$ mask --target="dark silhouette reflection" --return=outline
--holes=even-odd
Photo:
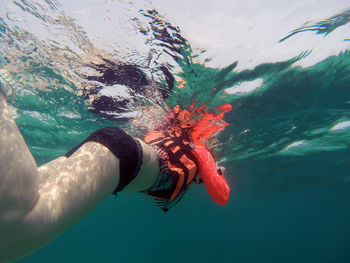
[[[149,22],[147,31],[143,28],[139,29],[141,33],[149,36],[149,41],[150,50],[148,56],[148,68],[142,68],[137,65],[124,63],[120,61],[108,58],[105,55],[99,56],[99,62],[88,63],[87,66],[94,72],[84,77],[88,80],[83,84],[82,93],[85,99],[89,101],[89,110],[95,114],[99,114],[108,119],[123,121],[131,120],[135,115],[135,108],[143,105],[142,103],[151,97],[153,102],[165,101],[174,87],[174,77],[172,71],[173,68],[168,61],[176,62],[181,55],[181,51],[184,47],[186,43],[185,39],[180,35],[180,30],[169,23],[155,10],[139,11]],[[161,56],[166,56],[166,60],[158,61]]]

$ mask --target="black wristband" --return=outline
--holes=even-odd
[[[142,158],[143,156],[142,147],[137,139],[135,139],[131,136],[121,129],[117,127],[105,127],[91,134],[89,137],[69,151],[65,156],[68,158],[79,148],[85,143],[91,141],[97,142],[103,145],[109,149],[120,161],[120,178],[119,183],[117,187],[113,192],[113,195],[120,191],[134,179],[139,171],[142,164]]]

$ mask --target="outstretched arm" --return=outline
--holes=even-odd
[[[61,157],[42,166],[38,170],[35,162],[28,149],[24,140],[10,114],[4,95],[0,91],[0,225],[0,262],[11,262],[35,251],[46,244],[94,208],[113,192],[118,185],[120,176],[119,171],[120,160],[107,148],[100,143],[92,142],[85,143],[72,154],[69,158]],[[137,177],[123,189],[128,192],[144,190],[152,186],[156,178],[158,171],[157,153],[152,148],[140,140],[143,152],[143,163]]]
[[[0,224],[2,225],[10,222],[14,222],[22,219],[37,197],[39,184],[37,167],[35,161],[29,151],[22,136],[19,131],[9,111],[4,94],[0,91]]]

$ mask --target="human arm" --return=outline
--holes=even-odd
[[[119,171],[120,160],[105,146],[96,142],[86,142],[69,157],[61,157],[42,166],[38,169],[34,160],[27,147],[23,138],[11,116],[7,105],[5,96],[0,92],[0,228],[0,262],[11,262],[31,253],[45,245],[93,209],[113,192],[118,185],[120,176]],[[143,153],[143,163],[137,177],[125,187],[125,191],[138,191],[147,189],[153,184],[158,172],[158,166],[156,152],[150,146],[140,141]]]

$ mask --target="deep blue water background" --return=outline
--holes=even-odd
[[[162,213],[147,202],[124,196],[117,201],[111,198],[47,247],[22,262],[94,262],[98,261],[127,262],[202,262],[224,261],[229,262],[346,262],[350,261],[349,250],[350,235],[348,224],[350,217],[347,201],[350,196],[347,184],[333,184],[325,186],[309,186],[286,189],[271,189],[261,190],[257,185],[245,186],[243,190],[237,184],[228,206],[224,208],[214,205],[200,188],[190,192],[181,204],[168,213]]]

